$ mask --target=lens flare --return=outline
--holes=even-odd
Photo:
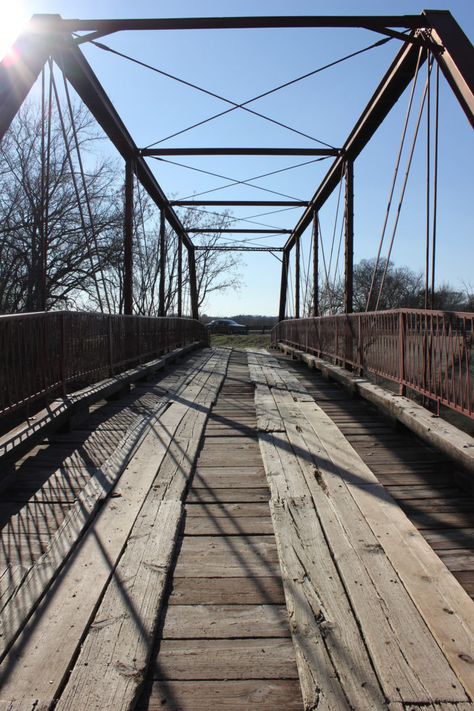
[[[14,5],[0,7],[0,60],[4,59],[7,64],[11,65],[17,61],[16,53],[12,50],[12,46],[18,36],[22,31],[29,18],[21,2],[15,2]]]

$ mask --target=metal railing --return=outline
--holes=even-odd
[[[399,393],[404,394],[408,389],[436,402],[439,409],[440,404],[474,419],[474,313],[401,309],[391,311],[349,314],[282,321],[272,331],[272,345],[282,342],[349,368],[360,374],[370,374],[399,384]]]
[[[62,395],[73,388],[98,381],[137,365],[144,363],[176,348],[196,341],[208,343],[208,336],[205,327],[196,320],[185,318],[158,318],[76,312],[58,311],[8,315],[0,315],[0,417],[5,416],[17,409],[45,397]]]

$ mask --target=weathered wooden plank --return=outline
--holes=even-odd
[[[213,452],[206,450],[200,454],[198,462],[198,467],[208,467],[213,466],[221,468],[227,467],[248,466],[261,466],[261,454],[257,451],[248,452],[231,450],[225,452],[225,458],[223,462],[223,454],[221,451]]]
[[[189,605],[200,604],[223,605],[258,605],[262,604],[275,605],[285,604],[285,600],[282,583],[280,577],[249,577],[236,578],[173,578],[171,592],[167,602],[168,605]]]
[[[397,501],[407,499],[423,499],[443,497],[448,498],[459,496],[461,492],[459,488],[451,488],[444,482],[438,485],[434,484],[429,485],[425,484],[401,485],[386,485],[387,490]]]
[[[246,536],[241,538],[230,536],[204,536],[200,537],[184,537],[174,572],[174,577],[241,577],[249,575],[269,577],[280,575],[280,571],[275,540],[270,536]]]
[[[210,677],[215,680],[220,679],[254,679],[297,678],[293,647],[291,639],[279,639],[183,640],[164,640],[152,669],[153,678],[162,680],[197,679],[202,680]]]
[[[287,612],[285,605],[271,605],[267,604],[253,605],[213,605],[209,604],[193,605],[184,605],[174,604],[167,608],[162,635],[162,639],[197,639],[222,638],[229,639],[233,638],[290,637]]]
[[[474,708],[474,704],[469,702],[463,703],[450,703],[443,701],[425,704],[403,703],[392,703],[388,704],[387,711],[472,711]]]
[[[431,512],[427,513],[421,512],[414,512],[410,514],[410,518],[415,526],[420,530],[429,529],[469,528],[472,527],[474,517],[472,511],[456,512],[458,513],[439,511],[441,512]]]
[[[267,487],[236,487],[220,488],[200,487],[194,485],[186,499],[187,504],[209,503],[221,504],[233,502],[234,503],[249,503],[268,502],[270,494]]]
[[[433,548],[433,549],[437,551],[445,549],[454,549],[463,546],[471,546],[474,541],[474,528],[459,528],[455,529],[423,530],[423,536]]]
[[[302,711],[302,701],[298,681],[293,679],[278,679],[264,680],[253,680],[185,681],[177,681],[155,682],[151,688],[149,700],[146,707],[148,711],[161,711],[165,709],[169,711],[208,711],[213,708],[222,711],[247,711],[254,708],[260,711]]]
[[[346,593],[322,530],[311,498],[287,499],[284,504],[271,501],[271,507],[283,575],[283,580],[305,708],[349,709],[354,708],[383,708],[384,699]]]
[[[242,503],[204,504],[194,503],[186,505],[186,514],[187,518],[197,517],[212,518],[221,518],[232,519],[244,517],[270,517],[270,512],[268,503]]]
[[[261,461],[258,465],[231,467],[202,467],[198,465],[196,469],[193,484],[197,488],[203,487],[210,488],[224,488],[231,487],[233,488],[261,487],[266,485],[264,469]]]
[[[77,711],[109,708],[118,711],[131,709],[148,664],[166,580],[170,566],[183,505],[178,501],[163,501],[160,505],[152,494],[147,500],[135,524],[126,549],[116,569],[82,646],[79,656],[71,672],[67,683],[55,708],[59,711]]]
[[[388,560],[384,555],[373,555],[384,551],[362,517],[348,487],[365,491],[375,478],[368,469],[335,463],[331,456],[337,437],[331,438],[329,453],[314,430],[302,422],[298,425],[292,420],[296,413],[292,410],[290,419],[284,422],[293,449],[299,456],[299,463],[305,475],[306,482],[316,501],[316,507],[329,543],[367,641],[371,656],[388,698],[393,701],[407,699],[423,703],[438,698],[461,702],[466,698],[460,685],[426,629]],[[430,667],[427,671],[418,662],[413,650],[418,647],[430,656]],[[276,389],[274,395],[281,413],[289,400]],[[302,410],[310,408],[315,412],[316,406],[302,402],[297,404]],[[311,453],[312,463],[307,458],[307,452]],[[353,585],[354,578],[361,586]],[[385,605],[379,605],[382,598]]]
[[[349,467],[347,449],[340,451],[342,444],[336,433],[328,432],[329,423],[319,426],[325,414],[310,405],[306,406],[302,404],[306,417],[318,422],[318,435],[315,434],[316,423],[311,428],[300,423],[301,433],[290,425],[288,429],[292,444],[311,453],[311,457],[327,490],[327,496],[321,487],[312,487],[320,517],[327,508],[323,525],[341,574],[346,583],[351,602],[362,626],[374,664],[388,699],[393,701],[409,699],[420,702],[443,698],[453,701],[465,701],[463,689],[429,631],[381,545],[360,510],[354,498],[356,492],[367,492],[366,484],[373,476],[359,458],[354,458]],[[306,471],[308,484],[315,478],[308,464],[300,460]],[[419,649],[430,657],[429,667],[420,662]],[[340,525],[334,526],[334,513],[339,517]],[[348,584],[355,579],[362,585]],[[388,543],[382,538],[384,547]]]
[[[149,430],[141,446],[125,470],[120,483],[120,496],[106,501],[99,514],[90,525],[76,550],[67,568],[67,576],[56,581],[47,595],[47,605],[36,612],[30,623],[28,634],[21,635],[11,652],[17,663],[3,687],[4,698],[20,698],[25,708],[35,700],[53,699],[75,654],[85,628],[109,579],[139,510],[166,452],[166,447],[189,407],[178,402],[173,404]],[[219,386],[222,376],[222,357],[217,356],[212,363],[208,363],[202,374],[195,377],[178,398],[191,402],[202,392],[205,404]],[[38,569],[39,581],[49,565],[49,557],[45,556],[42,569]],[[201,407],[188,410],[194,419],[199,416],[199,411],[206,406],[199,400]],[[8,657],[0,669],[0,676],[9,663]]]
[[[257,516],[251,517],[240,517],[230,518],[218,517],[214,518],[200,517],[196,517],[186,518],[184,532],[185,536],[204,536],[215,535],[238,536],[261,535],[269,535],[273,534],[273,528],[270,516],[261,517]]]
[[[206,440],[226,440],[230,438],[241,438],[239,437],[255,439],[256,435],[255,427],[246,425],[237,426],[221,424],[211,424],[206,427]]]

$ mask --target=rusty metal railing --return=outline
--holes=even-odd
[[[137,365],[151,360],[178,347],[197,341],[208,343],[208,337],[205,327],[196,320],[184,318],[156,318],[61,311],[0,316],[0,418],[42,398],[61,395],[77,386],[98,381]]]
[[[437,403],[438,409],[441,404],[474,420],[474,313],[401,309],[382,312],[360,313],[281,321],[272,331],[272,345],[282,342],[351,369],[360,374],[370,374],[399,384],[400,395],[412,390]]]

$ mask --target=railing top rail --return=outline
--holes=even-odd
[[[445,316],[470,319],[474,318],[474,312],[442,310],[430,310],[411,308],[401,308],[379,311],[364,312],[342,313],[295,319],[296,318],[288,318],[283,321],[304,321],[317,319],[319,320],[323,319],[336,318],[342,319],[347,317],[354,318],[370,317],[372,318],[382,316],[400,314],[400,313],[409,314],[415,314],[427,316]]]
[[[78,315],[87,316],[93,318],[100,318],[111,317],[123,319],[146,319],[156,321],[167,321],[171,320],[190,321],[198,321],[189,316],[169,316],[165,317],[151,316],[139,314],[120,314],[100,313],[85,311],[78,311],[59,310],[55,311],[43,311],[0,314],[0,320],[11,319],[41,318],[62,315]]]

